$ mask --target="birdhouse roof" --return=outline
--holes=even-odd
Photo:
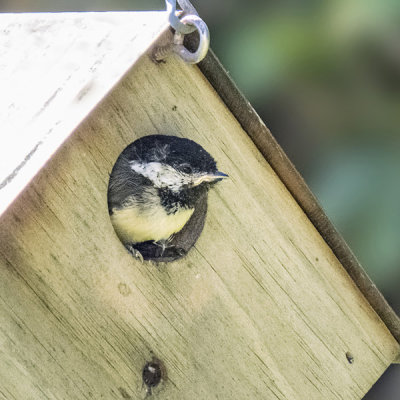
[[[0,137],[0,216],[65,140],[126,73],[157,37],[167,26],[167,16],[165,12],[89,12],[85,13],[70,13],[0,14],[0,88],[0,119],[2,133]]]
[[[7,208],[76,128],[91,112],[134,65],[168,26],[166,12],[109,12],[105,13],[13,14],[0,14],[0,26],[3,33],[0,38],[0,77],[1,81],[0,108],[0,119],[2,126],[0,149],[0,214],[4,213]],[[364,271],[347,245],[334,227],[301,177],[257,114],[230,78],[211,50],[207,57],[199,65],[200,70],[217,92],[295,199],[395,338],[400,342],[400,320]]]

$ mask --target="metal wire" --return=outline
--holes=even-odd
[[[166,0],[166,9],[168,13],[169,17],[169,22],[171,26],[176,30],[174,31],[184,34],[188,34],[193,32],[197,29],[195,27],[188,24],[182,23],[179,17],[179,14],[176,9],[176,5],[177,1],[175,0]],[[181,14],[186,15],[194,15],[198,16],[197,12],[191,3],[187,0],[177,0],[182,10]]]

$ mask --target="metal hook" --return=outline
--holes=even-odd
[[[194,26],[187,24],[182,23],[180,17],[179,19],[179,14],[176,9],[176,0],[166,0],[166,9],[168,13],[169,17],[169,22],[171,26],[176,30],[174,31],[184,34],[188,34],[193,32],[197,29]],[[190,2],[189,0],[177,0],[182,10],[181,14],[188,15],[194,15],[199,16],[196,10]]]
[[[180,32],[176,32],[174,36],[174,51],[186,62],[193,64],[200,62],[206,55],[209,49],[210,37],[208,28],[205,22],[201,18],[196,15],[188,15],[181,18],[181,23],[185,24],[189,24],[195,27],[199,34],[199,44],[197,50],[193,53],[188,50],[183,44],[184,34]]]
[[[157,47],[153,52],[153,58],[157,61],[162,60],[171,49],[181,57],[186,62],[194,64],[199,62],[206,56],[209,46],[210,40],[210,36],[208,28],[204,21],[199,16],[196,10],[189,0],[178,0],[179,6],[183,9],[180,11],[176,11],[176,0],[166,0],[166,8],[170,25],[175,31],[173,42],[173,44]],[[193,53],[183,46],[184,36],[197,30],[198,31],[199,37],[199,42],[198,49]]]

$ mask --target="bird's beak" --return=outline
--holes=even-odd
[[[218,171],[217,172],[200,176],[194,180],[193,185],[193,186],[197,186],[204,182],[208,182],[209,183],[213,182],[217,182],[223,179],[228,177],[228,175],[222,172]]]

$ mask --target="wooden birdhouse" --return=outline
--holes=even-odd
[[[163,53],[171,32],[165,12],[119,12],[111,13],[0,14],[1,145],[0,150],[0,321],[0,399],[141,399],[151,396],[158,399],[361,399],[399,354],[400,321],[343,241],[292,164],[210,50],[203,62],[193,66],[174,53],[165,55],[163,62],[154,62],[154,51]],[[201,235],[185,257],[172,262],[158,264],[133,258],[121,242],[112,227],[107,205],[107,191],[110,172],[123,149],[138,138],[153,134],[165,134],[192,139],[213,155],[229,178],[209,191],[207,216]]]

